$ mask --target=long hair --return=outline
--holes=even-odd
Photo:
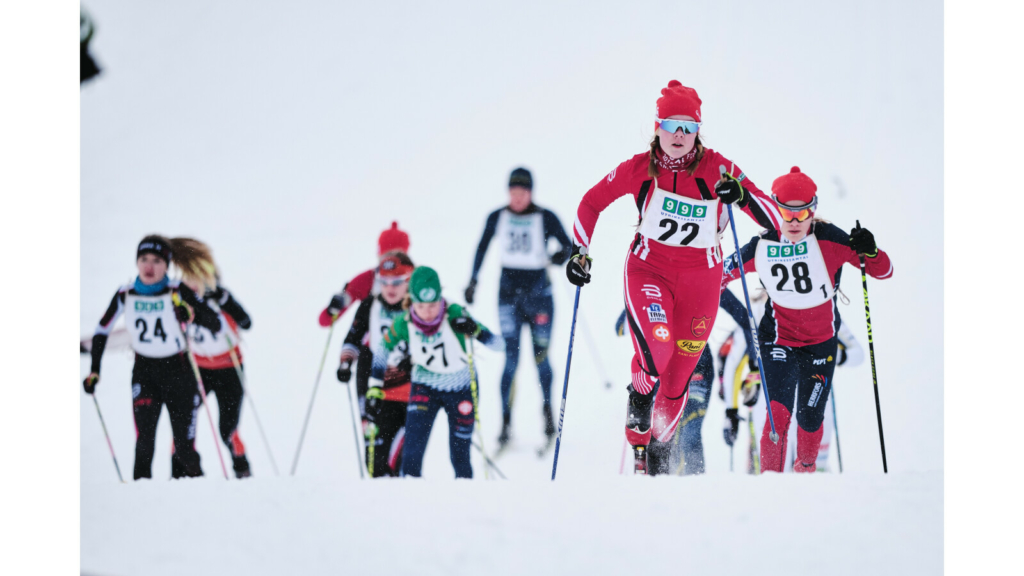
[[[170,240],[173,253],[172,260],[175,265],[181,272],[183,281],[199,284],[201,296],[205,291],[216,289],[219,273],[211,251],[210,247],[201,241],[187,237],[177,237]]]
[[[657,178],[658,172],[657,155],[661,149],[659,137],[656,132],[650,144],[648,171],[648,175],[653,178]],[[705,148],[699,134],[696,137],[694,146],[698,151],[693,161],[684,168],[688,174],[692,176],[704,154]]]

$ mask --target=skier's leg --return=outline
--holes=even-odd
[[[158,387],[150,379],[151,375],[147,365],[151,360],[137,356],[133,370],[132,385],[132,403],[136,434],[134,469],[133,476],[135,480],[152,477],[152,460],[154,455],[157,425],[162,407],[162,401]]]
[[[822,425],[833,376],[837,351],[837,339],[833,338],[828,341],[810,346],[803,347],[800,351],[801,376],[798,391],[796,417],[798,429],[797,434],[796,459],[793,472],[816,472],[816,462],[822,437]]]
[[[767,471],[783,472],[787,443],[787,435],[794,404],[794,396],[799,372],[793,348],[761,342],[761,353],[766,381],[761,385],[766,386],[770,397],[775,429],[779,435],[778,443],[773,443],[770,438],[771,426],[766,417],[760,442],[760,462],[762,474]],[[766,408],[758,409],[767,413]]]
[[[467,386],[464,390],[443,393],[444,405],[448,420],[450,457],[455,473],[456,478],[472,478],[473,474],[470,457],[471,440],[474,427],[474,407],[471,390]]]
[[[406,417],[406,430],[402,461],[402,476],[421,476],[422,462],[430,433],[440,405],[435,396],[440,393],[422,384],[413,383],[411,390]]]
[[[406,404],[401,402],[383,401],[377,422],[379,429],[376,439],[374,454],[374,477],[394,476],[390,463],[392,459],[392,447],[395,439],[405,420]]]
[[[213,388],[216,392],[219,411],[219,431],[222,439],[227,447],[232,458],[233,467],[236,477],[241,478],[250,476],[250,467],[246,456],[245,447],[238,430],[244,391],[237,371],[233,367],[221,369],[199,369],[205,386],[208,381],[214,383]],[[209,398],[209,385],[206,394]]]
[[[684,413],[680,425],[683,429],[680,436],[685,475],[700,474],[705,473],[704,453],[702,441],[702,427],[710,398],[714,372],[714,368],[710,352],[706,346],[696,369],[691,377],[689,387],[689,395]]]
[[[520,353],[520,337],[522,329],[522,319],[517,309],[517,303],[513,292],[504,289],[499,292],[499,318],[502,335],[505,342],[505,364],[501,381],[501,394],[503,421],[503,437],[505,437],[510,425],[511,413],[511,393]]]
[[[542,408],[545,419],[545,434],[549,437],[553,436],[555,432],[554,420],[551,405],[551,386],[553,378],[553,373],[549,359],[548,352],[553,321],[553,303],[550,284],[542,291],[536,292],[528,304],[527,315],[531,333],[535,364],[537,365],[540,384],[542,389],[543,403]]]
[[[195,439],[199,408],[201,403],[197,382],[187,359],[182,354],[166,360],[166,376],[161,382],[161,390],[167,406],[173,435],[175,457],[181,462],[183,475],[189,477],[203,476],[200,464],[200,457],[195,448]]]

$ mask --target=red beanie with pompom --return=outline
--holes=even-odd
[[[378,256],[396,250],[407,253],[410,245],[408,234],[398,228],[397,221],[393,221],[390,228],[381,233],[378,242]]]
[[[692,117],[696,122],[701,122],[701,106],[702,102],[695,89],[683,86],[678,80],[671,80],[666,88],[661,89],[662,98],[657,99],[656,118],[665,119],[675,115],[684,115]]]
[[[793,201],[800,201],[801,205],[809,203],[815,198],[817,187],[810,177],[800,171],[800,167],[794,166],[789,173],[775,179],[772,184],[772,192],[780,203],[787,203]]]

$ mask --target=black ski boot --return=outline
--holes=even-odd
[[[652,415],[655,396],[660,386],[660,381],[653,388],[649,394],[643,395],[634,391],[632,384],[627,387],[629,394],[627,410],[627,415],[626,428],[636,434],[642,435],[648,434],[651,428]]]
[[[672,445],[671,443],[660,442],[652,437],[648,446],[647,453],[647,474],[652,475],[670,474],[670,457]]]
[[[635,460],[634,467],[634,474],[647,475],[648,473],[647,448],[648,447],[640,445],[641,446],[633,446]]]
[[[511,438],[511,425],[510,421],[511,419],[510,415],[503,415],[503,423],[501,432],[497,440],[498,444],[499,444],[498,449],[499,452],[506,448]]]
[[[552,409],[550,404],[545,404],[543,407],[545,422],[544,434],[550,439],[556,432],[555,424],[553,420]]]
[[[239,456],[232,456],[233,464],[233,469],[237,479],[239,479],[251,477],[251,470],[247,459],[245,455]]]

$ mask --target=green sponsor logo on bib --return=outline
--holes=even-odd
[[[677,202],[673,199],[669,198],[665,198],[663,204],[663,211],[669,213],[675,213],[677,206]]]
[[[770,258],[788,258],[796,256],[801,256],[807,254],[808,250],[806,241],[799,244],[793,245],[777,246],[779,245],[768,246],[767,251],[767,256]]]
[[[164,301],[159,300],[155,302],[136,301],[134,304],[134,308],[136,312],[153,312],[162,311],[164,308]]]

